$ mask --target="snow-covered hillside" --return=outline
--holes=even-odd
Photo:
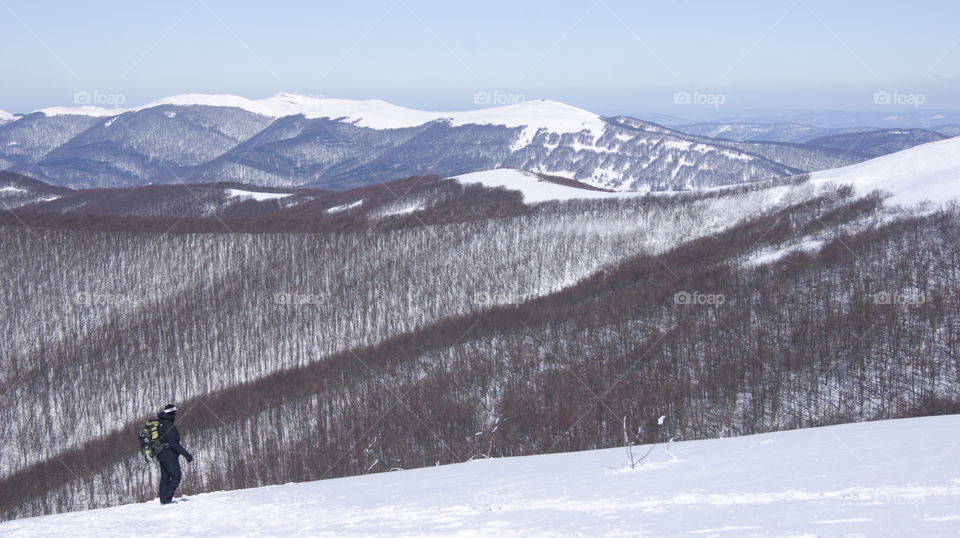
[[[648,458],[634,470],[627,467],[624,449],[475,461],[469,463],[332,480],[199,495],[172,506],[162,507],[155,502],[0,523],[3,536],[106,536],[130,534],[134,529],[159,528],[175,536],[289,535],[294,536],[903,536],[956,536],[960,531],[960,472],[955,463],[960,437],[960,416],[943,416],[836,426],[725,439],[677,443],[652,447]],[[636,447],[635,455],[647,454],[648,447]]]
[[[815,183],[829,182],[852,185],[862,194],[875,190],[887,191],[892,195],[888,201],[893,204],[910,205],[928,200],[935,203],[945,202],[960,197],[960,138],[952,138],[918,146],[892,154],[879,157],[846,167],[811,173],[811,180]]]

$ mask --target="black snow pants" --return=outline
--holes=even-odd
[[[182,473],[178,455],[171,450],[163,450],[158,456],[158,461],[160,468],[159,498],[161,503],[168,503],[172,501],[175,491],[178,487],[182,478]]]

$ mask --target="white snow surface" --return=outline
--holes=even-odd
[[[516,169],[494,169],[455,176],[449,179],[455,180],[463,184],[474,184],[478,183],[490,188],[496,188],[501,187],[522,192],[525,203],[534,203],[559,200],[611,198],[629,196],[636,196],[641,193],[623,192],[607,192],[584,189],[562,185],[542,180],[536,174]]]
[[[238,108],[257,114],[270,117],[281,117],[302,114],[308,119],[319,118],[340,119],[360,126],[376,129],[389,129],[419,126],[432,121],[445,120],[455,126],[473,124],[528,128],[530,137],[540,129],[558,133],[574,133],[587,130],[596,138],[601,135],[606,123],[601,117],[588,111],[554,101],[545,100],[527,101],[510,105],[458,112],[444,112],[424,111],[397,106],[381,100],[355,100],[307,97],[290,93],[282,93],[266,99],[254,100],[234,95],[186,94],[163,98],[140,107],[125,109],[88,106],[74,107],[52,107],[39,110],[48,116],[66,114],[105,117],[165,105],[191,106],[195,105]]]
[[[627,469],[624,449],[483,460],[430,468],[199,495],[169,507],[153,502],[0,523],[0,536],[125,536],[147,527],[175,536],[498,536],[908,536],[960,536],[960,468],[955,464],[960,440],[960,415],[844,425],[733,438],[658,445],[637,469]],[[648,447],[635,447],[634,454],[646,454]]]
[[[328,213],[335,213],[345,211],[360,206],[364,203],[362,199],[356,201],[332,207],[329,208],[325,211]]]
[[[745,266],[758,266],[776,262],[790,254],[797,252],[805,252],[812,253],[818,251],[823,245],[824,241],[806,238],[798,243],[777,249],[769,249],[764,251],[760,251],[745,262]]]
[[[250,191],[237,189],[226,189],[225,191],[228,197],[232,198],[251,199],[258,201],[272,200],[285,198],[292,195],[288,193],[274,193]]]
[[[0,111],[0,122],[6,122],[13,121],[15,118],[16,120],[15,116],[5,111],[1,110]]]
[[[957,137],[924,144],[845,167],[811,173],[811,180],[814,184],[828,182],[843,184],[852,184],[861,195],[877,189],[893,194],[887,201],[906,206],[925,201],[936,203],[946,202],[960,197],[960,137]]]

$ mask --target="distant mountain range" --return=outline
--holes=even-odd
[[[640,193],[609,191],[571,179],[510,169],[496,169],[444,178],[435,174],[415,176],[342,191],[289,187],[265,187],[232,182],[181,184],[159,184],[131,187],[76,189],[52,185],[14,172],[0,171],[0,207],[22,214],[69,214],[126,217],[319,219],[359,219],[368,224],[392,217],[413,215],[419,224],[453,211],[470,211],[479,214],[494,206],[501,213],[525,204],[576,199],[605,199],[634,196]],[[863,195],[877,189],[893,195],[892,202],[911,204],[927,199],[938,201],[952,197],[957,188],[952,182],[942,180],[956,176],[956,151],[960,146],[960,137],[926,144],[843,168],[825,170],[810,174],[815,182],[826,178],[834,183],[854,185]],[[882,147],[882,141],[918,133],[903,130],[825,137],[819,143],[848,149],[865,139],[870,147]],[[474,207],[461,202],[469,198]]]
[[[679,129],[690,124],[725,124],[729,125],[746,124],[764,125],[795,124],[822,128],[845,129],[860,131],[897,128],[920,128],[939,130],[939,126],[960,124],[960,111],[944,110],[936,110],[920,107],[906,109],[900,108],[890,108],[879,104],[870,109],[855,111],[833,110],[800,110],[755,109],[735,110],[724,107],[715,109],[713,114],[707,115],[702,113],[685,117],[678,115],[645,112],[634,114],[637,118]]]
[[[802,143],[817,137],[840,133],[857,132],[859,128],[829,128],[799,123],[786,122],[782,123],[761,123],[747,122],[743,123],[709,122],[686,124],[674,126],[679,130],[693,135],[742,141],[771,141],[797,143]]]
[[[816,146],[833,148],[870,157],[885,155],[918,145],[951,138],[943,134],[928,130],[920,129],[885,129],[874,131],[837,134],[818,137],[808,141],[807,144]]]
[[[201,183],[238,182],[269,187],[302,187],[343,190],[422,174],[454,175],[487,169],[514,168],[571,178],[601,188],[625,191],[685,190],[750,182],[846,165],[943,136],[929,132],[915,132],[907,136],[882,135],[845,139],[820,139],[819,143],[796,143],[800,137],[826,134],[790,125],[770,126],[748,137],[743,129],[690,127],[692,134],[626,116],[608,118],[554,101],[535,101],[465,112],[427,112],[400,107],[385,102],[311,98],[287,93],[257,101],[229,95],[192,94],[166,98],[138,108],[52,107],[21,116],[0,115],[0,168],[71,188],[128,188],[154,183]]]
[[[875,156],[905,149],[915,144],[939,140],[960,134],[958,126],[945,125],[929,129],[911,128],[898,128],[866,129],[855,127],[824,127],[798,123],[721,123],[700,123],[680,125],[676,129],[689,134],[708,137],[750,142],[767,141],[808,144],[829,147],[837,147],[870,156]],[[841,143],[838,147],[834,142],[846,139],[857,142],[854,144]],[[836,137],[831,142],[830,137]]]

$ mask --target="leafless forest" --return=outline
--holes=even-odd
[[[880,196],[855,197],[848,188],[818,190],[800,180],[770,187],[751,186],[716,193],[518,205],[508,197],[491,196],[478,212],[436,209],[403,217],[286,215],[281,219],[215,220],[38,214],[4,217],[0,232],[5,339],[0,340],[0,436],[30,450],[0,450],[0,509],[6,519],[152,498],[151,468],[136,453],[136,430],[148,414],[171,400],[180,405],[183,440],[197,456],[183,486],[186,493],[301,481],[506,456],[621,446],[624,416],[643,442],[723,436],[836,423],[959,411],[960,335],[960,209],[953,207],[917,216],[883,208]]]

